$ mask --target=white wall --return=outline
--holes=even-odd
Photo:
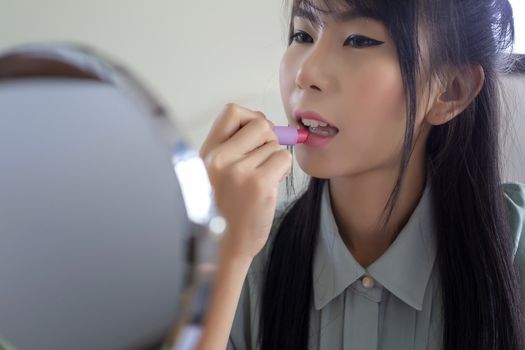
[[[201,143],[209,128],[211,122],[227,102],[236,102],[249,108],[262,111],[276,123],[285,123],[278,87],[278,71],[281,56],[285,48],[286,26],[284,0],[232,0],[210,1],[152,0],[92,0],[88,1],[72,0],[2,0],[0,16],[0,49],[23,42],[56,40],[80,42],[98,48],[129,67],[147,82],[171,110],[188,132],[188,136],[196,147]],[[525,149],[525,76],[503,77],[511,109],[508,113],[510,127],[506,137],[505,152],[511,157],[506,163],[506,179],[525,181],[525,172],[522,162]]]
[[[281,55],[285,47],[285,11],[281,0],[229,0],[215,1],[145,0],[2,0],[0,15],[0,49],[23,42],[34,41],[71,41],[85,43],[99,49],[125,64],[146,81],[185,126],[195,144],[199,144],[208,130],[209,123],[227,102],[235,102],[267,113],[269,118],[277,122],[284,122],[284,118],[278,91],[278,69]]]
[[[525,3],[521,0],[510,0],[511,5],[513,9],[513,13],[515,25],[516,34],[515,51],[520,53],[525,54]]]
[[[502,149],[504,168],[504,181],[519,181],[525,183],[525,74],[521,75],[514,74],[502,77],[503,87],[503,100],[505,111],[503,115],[504,119],[502,125]]]

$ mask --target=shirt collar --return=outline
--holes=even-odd
[[[430,181],[428,181],[418,204],[408,221],[395,240],[383,255],[366,269],[361,266],[346,247],[339,234],[332,211],[329,190],[328,182],[325,183],[323,190],[320,217],[320,234],[314,257],[313,274],[314,300],[316,309],[319,310],[340,294],[350,285],[362,276],[368,274],[376,280],[393,294],[414,309],[421,310],[425,292],[432,270],[436,254],[435,229],[432,206]]]

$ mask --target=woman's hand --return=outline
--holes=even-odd
[[[200,151],[200,156],[204,159],[210,180],[215,193],[216,204],[227,223],[228,227],[224,245],[225,253],[232,258],[245,258],[252,259],[263,247],[267,241],[273,220],[276,206],[279,182],[289,174],[292,162],[291,154],[279,144],[271,122],[266,119],[263,113],[250,110],[234,104],[228,104],[215,121]]]

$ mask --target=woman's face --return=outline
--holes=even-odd
[[[295,146],[295,152],[298,163],[307,174],[320,178],[328,178],[396,168],[399,164],[406,124],[405,94],[395,44],[381,21],[365,17],[355,17],[351,11],[346,18],[340,19],[331,14],[313,13],[321,20],[321,25],[315,25],[299,12],[293,17],[294,39],[282,58],[280,70],[280,89],[285,110],[290,126],[303,126],[300,117],[312,118],[307,112],[314,112],[333,128],[320,128],[319,136],[311,136],[308,143]],[[417,116],[415,130],[416,134],[423,117]],[[341,11],[349,10],[348,6]]]

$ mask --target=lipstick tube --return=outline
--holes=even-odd
[[[279,144],[284,145],[293,145],[306,142],[309,134],[308,130],[304,129],[297,129],[292,127],[276,126],[273,129],[277,136],[279,141]]]

